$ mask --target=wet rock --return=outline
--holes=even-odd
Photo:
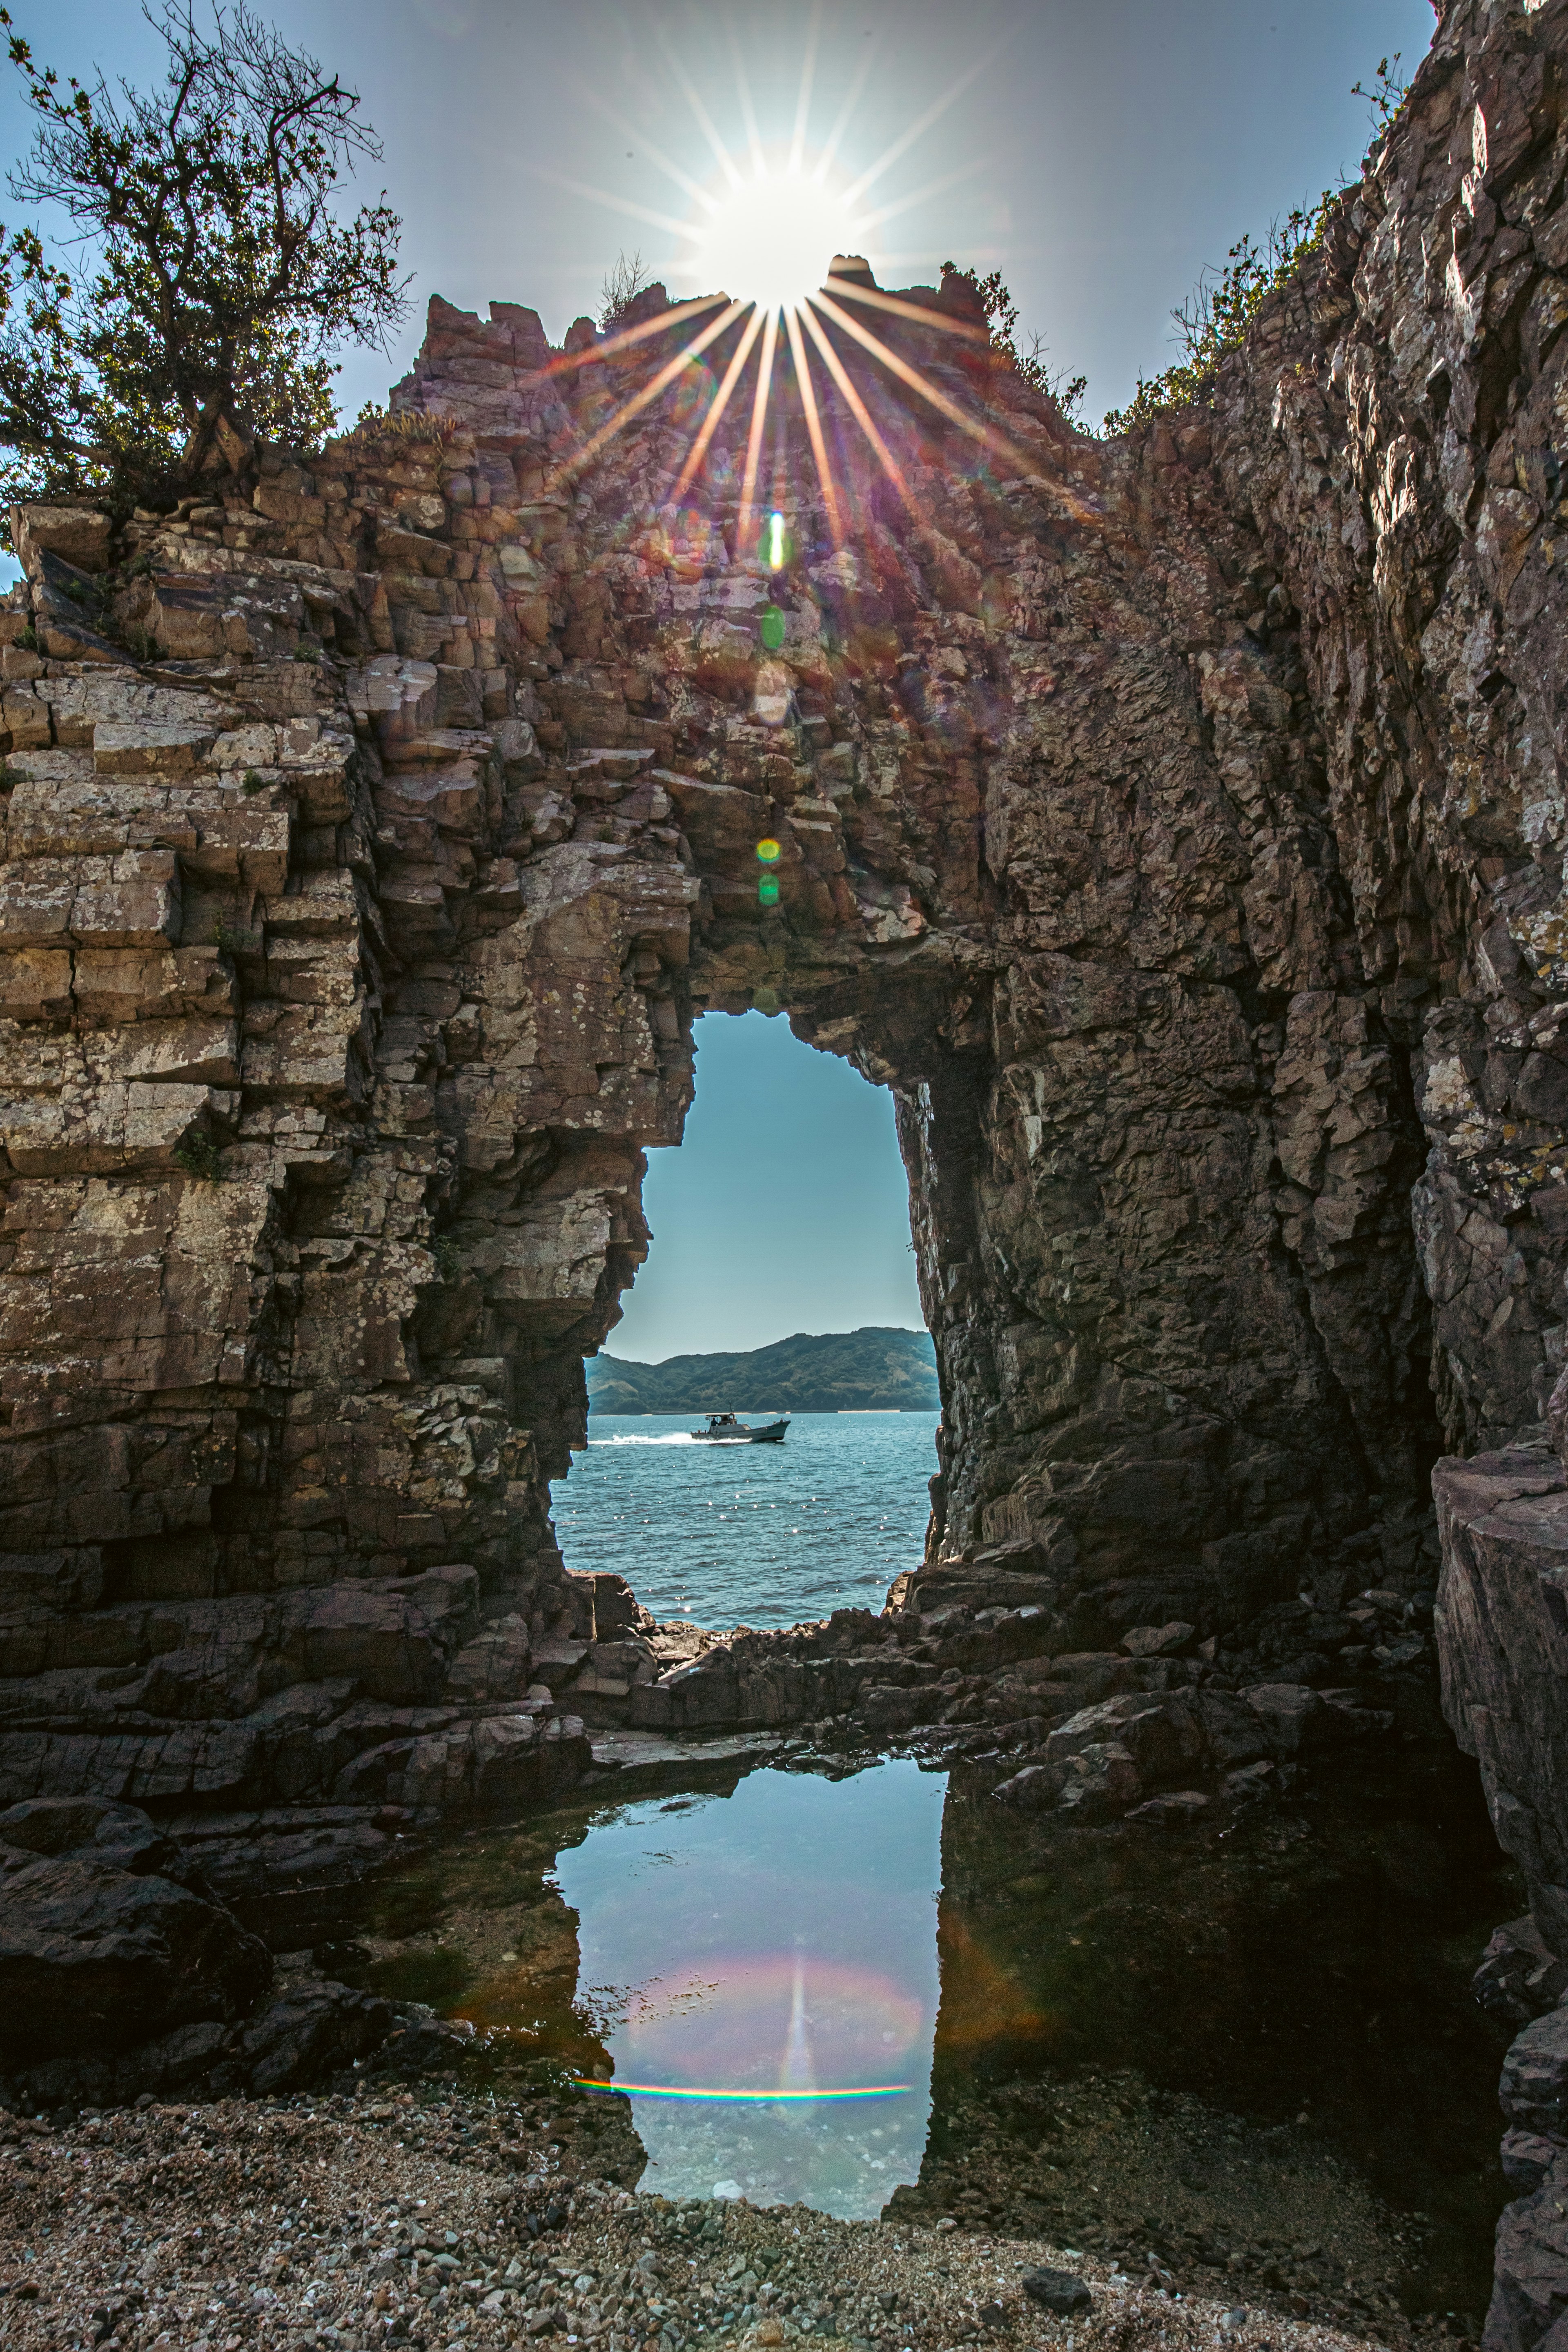
[[[1068,2317],[1093,2309],[1093,2296],[1087,2284],[1074,2273],[1049,2268],[1037,2268],[1023,2273],[1020,2284],[1029,2299],[1058,2317]]]
[[[297,1988],[269,2005],[246,2025],[236,2058],[252,2095],[269,2095],[306,2086],[368,2054],[385,2042],[393,2023],[393,2011],[385,2000],[331,1983]]]

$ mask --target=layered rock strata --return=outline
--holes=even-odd
[[[6,833],[0,882],[0,1057],[4,1057],[0,1791],[85,1790],[169,1809],[512,1800],[574,1768],[569,1688],[646,1721],[706,1719],[758,1712],[729,1650],[659,1647],[619,1580],[563,1574],[546,1486],[583,1436],[583,1373],[644,1253],[642,1152],[679,1139],[698,1012],[760,1006],[894,1090],[944,1412],[926,1565],[895,1596],[904,1614],[1034,1608],[1058,1652],[1176,1618],[1222,1643],[1269,1609],[1300,1610],[1331,1682],[1366,1651],[1342,1604],[1367,1587],[1421,1603],[1436,1579],[1426,1475],[1442,1447],[1492,1450],[1548,1412],[1563,1357],[1568,1168],[1559,701],[1568,5],[1450,5],[1405,106],[1299,277],[1266,305],[1205,408],[1119,442],[1087,441],[988,353],[963,280],[888,298],[846,264],[815,342],[776,377],[763,485],[786,530],[777,569],[743,503],[744,394],[682,477],[744,327],[711,304],[551,350],[533,312],[498,302],[487,322],[440,302],[392,415],[302,460],[269,449],[166,514],[31,509],[16,524],[28,582],[4,618]],[[1478,1489],[1444,1472],[1449,1572],[1439,1616],[1455,1727],[1482,1755],[1500,1829],[1542,1889],[1564,1884],[1552,1824],[1557,1627],[1525,1569],[1511,1633],[1464,1602]],[[1533,1543],[1563,1486],[1556,1428],[1528,1469]],[[776,903],[759,901],[756,843],[778,842]]]

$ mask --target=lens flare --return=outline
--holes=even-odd
[[[765,561],[769,569],[775,572],[783,568],[786,560],[786,546],[784,517],[781,511],[774,510],[768,519],[765,534]]]
[[[686,266],[703,284],[731,288],[767,310],[795,305],[823,284],[835,254],[863,249],[864,223],[838,190],[797,169],[760,163],[754,171],[717,193],[692,233],[696,253]]]
[[[886,2098],[909,2094],[914,2086],[906,2083],[844,2088],[743,2090],[573,2078],[574,2089],[610,2094],[631,2094],[678,2100],[759,2105],[798,2104]]]
[[[755,855],[764,866],[770,866],[776,862],[781,855],[781,845],[777,839],[767,837],[757,842]]]

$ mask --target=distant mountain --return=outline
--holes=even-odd
[[[750,1352],[683,1355],[652,1366],[601,1355],[585,1364],[591,1412],[626,1413],[705,1413],[716,1411],[798,1412],[883,1409],[936,1411],[940,1405],[933,1344],[928,1331],[869,1327],[847,1333],[800,1334]]]

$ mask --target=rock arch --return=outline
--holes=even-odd
[[[929,1551],[901,1606],[1032,1598],[1079,1643],[1163,1612],[1221,1633],[1268,1605],[1435,1568],[1427,1472],[1441,1444],[1484,1445],[1544,1412],[1561,1357],[1567,1081],[1558,1046],[1560,573],[1552,532],[1560,9],[1492,10],[1452,5],[1408,106],[1300,277],[1266,306],[1205,409],[1099,444],[949,326],[974,323],[956,278],[870,315],[939,402],[830,327],[846,377],[888,440],[904,487],[889,480],[826,370],[816,383],[847,531],[837,544],[797,397],[780,394],[781,476],[796,553],[775,581],[738,533],[739,450],[716,436],[694,495],[668,498],[730,345],[721,338],[584,464],[586,444],[679,347],[680,323],[605,351],[580,326],[552,352],[532,311],[499,302],[487,321],[433,300],[425,348],[387,416],[303,459],[271,450],[169,515],[18,514],[27,585],[5,614],[8,818],[0,902],[5,1117],[0,1537],[9,1629],[0,1790],[87,1787],[169,1807],[473,1800],[570,1770],[583,1749],[558,1713],[549,1739],[518,1700],[550,1643],[625,1627],[626,1596],[565,1579],[547,1523],[547,1484],[583,1426],[582,1370],[642,1255],[641,1150],[679,1136],[695,1011],[763,1002],[894,1089],[945,1413]],[[1420,257],[1465,210],[1471,239],[1446,278]],[[779,906],[758,906],[754,842],[781,841]]]

